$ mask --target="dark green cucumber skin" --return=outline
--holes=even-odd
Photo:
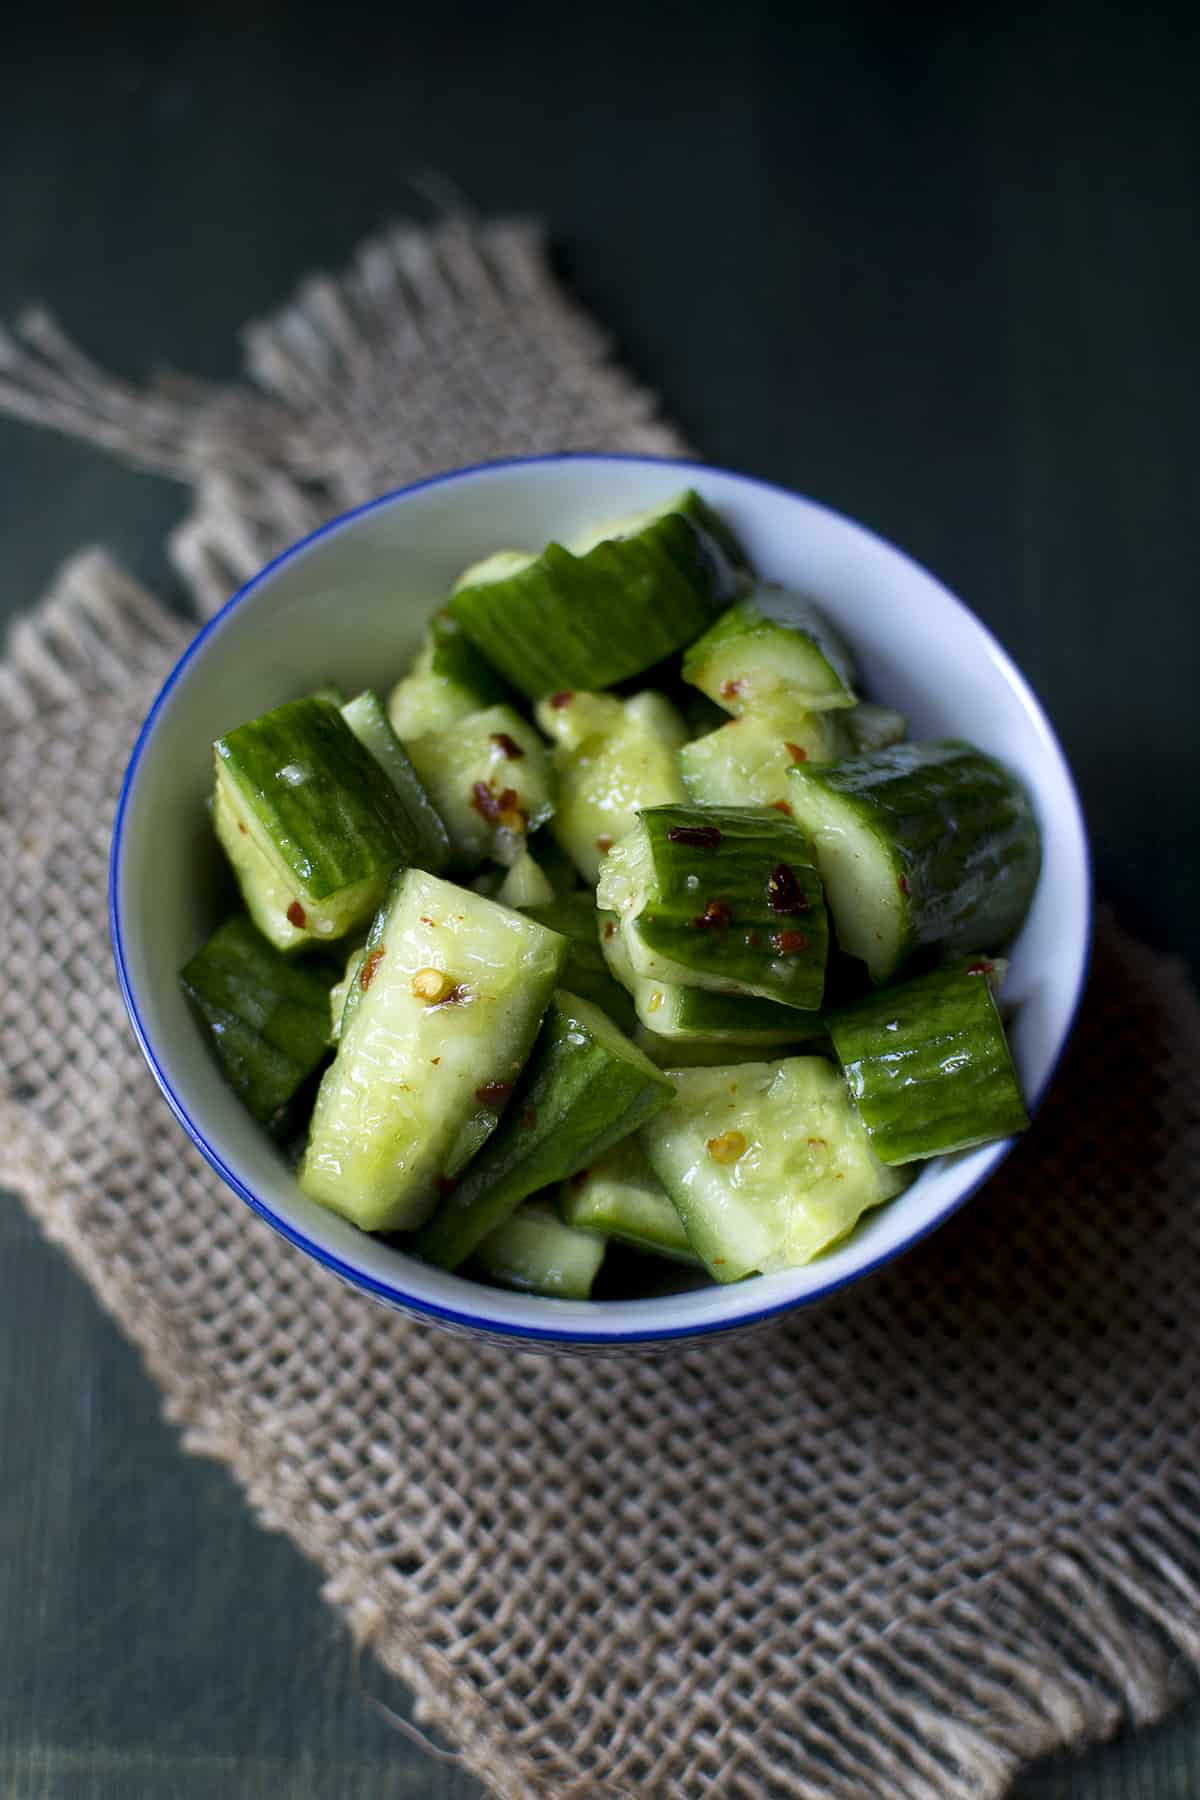
[[[797,1009],[755,996],[727,994],[708,989],[685,989],[677,1020],[678,1030],[721,1040],[737,1041],[739,1034],[770,1031],[778,1032],[778,1043],[794,1043],[807,1037],[822,1035],[824,1027],[822,1014],[815,1011],[807,1018]],[[762,1049],[762,1058],[767,1060],[767,1050]]]
[[[308,697],[286,703],[220,737],[213,752],[246,805],[253,811],[296,879],[314,899],[321,900],[366,879],[412,861],[413,840],[409,821],[399,795],[373,756],[358,741],[335,706],[329,702]],[[297,786],[281,778],[281,770],[301,764],[312,773]]]
[[[292,1102],[323,1060],[329,1045],[330,992],[340,974],[334,962],[312,957],[300,961],[273,948],[246,917],[236,916],[221,926],[180,972],[181,986],[202,1025],[224,1077],[254,1118],[280,1138],[290,1135]]]
[[[570,946],[561,979],[565,988],[598,1006],[627,1035],[631,1035],[637,1026],[636,1009],[630,996],[611,974],[601,949],[598,935],[600,921],[591,892],[579,892],[561,896],[553,902],[524,909],[530,918],[568,938]]]
[[[554,542],[527,568],[498,582],[459,589],[448,601],[448,610],[481,652],[523,693],[534,700],[558,691],[605,688],[641,672],[691,642],[710,623],[715,607],[735,590],[735,575],[725,554],[707,528],[679,511],[668,513],[627,539],[603,541],[579,558]]]
[[[847,690],[854,689],[856,675],[849,652],[839,635],[814,603],[804,596],[765,584],[757,584],[751,593],[724,612],[686,652],[683,663],[683,678],[689,680],[689,673],[705,663],[728,642],[733,643],[764,625],[802,632],[813,640]]]
[[[770,988],[770,1000],[811,1013],[822,1005],[829,932],[823,894],[807,838],[791,821],[769,809],[669,806],[646,809],[640,816],[649,840],[657,891],[638,917],[637,927],[646,945],[684,966],[741,985]],[[796,911],[774,911],[768,898],[772,875],[782,866],[791,872],[799,897]],[[719,843],[708,848],[679,839],[679,832],[719,833]],[[731,908],[730,924],[706,924],[706,907]]]
[[[901,743],[873,753],[814,767],[799,765],[798,780],[821,783],[851,802],[866,824],[891,846],[907,908],[909,955],[922,945],[937,944],[943,953],[997,950],[1020,928],[1034,896],[1041,867],[1040,832],[1028,796],[1012,774],[998,761],[959,739],[929,743]]]
[[[415,1253],[439,1268],[456,1269],[529,1195],[568,1177],[623,1137],[629,1135],[670,1102],[675,1088],[656,1070],[650,1074],[630,1044],[631,1060],[620,1060],[593,1036],[575,996],[559,989],[546,1014],[532,1053],[493,1138],[412,1243]]]
[[[690,521],[714,542],[735,578],[734,586],[738,588],[749,585],[753,578],[749,560],[743,546],[730,526],[693,488],[684,493],[677,507],[678,512]]]
[[[431,671],[433,675],[451,682],[474,695],[478,702],[476,711],[512,700],[512,692],[508,685],[469,639],[457,621],[443,607],[431,617],[428,629],[432,650]]]
[[[434,874],[442,874],[450,861],[450,844],[446,827],[419,778],[403,745],[388,721],[386,710],[379,696],[368,690],[340,708],[352,732],[380,765],[396,792],[405,816],[410,863]]]
[[[1019,1133],[1028,1125],[1028,1117],[988,977],[987,962],[938,970],[861,999],[827,1016],[827,1026],[852,1095],[880,1161],[893,1165],[955,1151]]]
[[[547,1202],[531,1201],[520,1207],[479,1245],[473,1256],[470,1272],[502,1287],[559,1299],[588,1300],[603,1257],[603,1241],[595,1234],[576,1232],[553,1212]],[[586,1268],[580,1269],[579,1249],[585,1252]]]

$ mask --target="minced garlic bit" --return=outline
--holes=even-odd
[[[746,1149],[746,1139],[740,1131],[731,1130],[707,1141],[707,1150],[714,1160],[722,1164],[730,1164],[737,1161]]]
[[[454,990],[456,985],[451,976],[432,967],[417,970],[412,979],[412,992],[415,998],[431,1005],[445,1001]]]

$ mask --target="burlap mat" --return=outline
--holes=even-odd
[[[442,1335],[384,1311],[308,1263],[222,1188],[171,1120],[136,1052],[112,978],[103,900],[113,801],[135,731],[186,630],[95,554],[70,565],[54,594],[15,631],[0,678],[3,808],[2,1174],[70,1255],[144,1355],[190,1448],[228,1462],[266,1524],[285,1530],[328,1574],[327,1595],[496,1794],[514,1798],[604,1794],[917,1800],[1000,1795],[1023,1758],[1159,1715],[1200,1663],[1200,1487],[1195,1466],[1200,1224],[1194,1207],[1200,1015],[1181,968],[1103,926],[1077,1039],[1034,1132],[997,1179],[937,1236],[869,1283],[776,1331],[650,1361],[535,1358]],[[259,396],[173,384],[141,395],[99,376],[40,324],[37,356],[5,343],[5,401],[197,481],[200,500],[175,549],[201,597],[214,600],[284,537],[353,500],[429,468],[534,446],[672,445],[645,398],[605,364],[602,342],[554,290],[529,230],[454,226],[374,244],[345,283],[313,282],[283,317],[246,336]]]

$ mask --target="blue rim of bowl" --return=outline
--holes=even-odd
[[[259,1198],[223,1160],[192,1119],[160,1063],[142,1021],[127,972],[118,891],[125,814],[135,776],[158,717],[184,670],[230,614],[277,570],[321,540],[363,516],[420,491],[495,470],[579,461],[667,466],[733,480],[791,500],[799,499],[853,526],[930,578],[985,636],[993,654],[1057,754],[1074,809],[1084,860],[1086,914],[1083,957],[1066,1024],[1053,1060],[1028,1109],[1031,1118],[1037,1113],[1050,1087],[1075,1026],[1090,967],[1094,917],[1091,851],[1083,810],[1070,766],[1044,709],[1022,672],[986,625],[964,603],[909,555],[858,521],[781,485],[698,461],[638,453],[567,451],[481,462],[404,485],[335,517],[278,554],[245,583],[193,638],[166,679],[139,732],[123,780],[114,821],[109,868],[109,922],[118,983],[139,1047],[166,1101],[191,1140],[226,1185],[288,1241],[349,1284],[398,1309],[470,1331],[551,1346],[604,1348],[680,1341],[741,1331],[825,1300],[847,1286],[864,1280],[906,1253],[948,1220],[988,1181],[1015,1147],[1017,1138],[1000,1142],[976,1180],[910,1237],[861,1267],[811,1292],[725,1320],[615,1332],[593,1332],[580,1328],[557,1329],[497,1320],[419,1298],[350,1265],[291,1225]]]

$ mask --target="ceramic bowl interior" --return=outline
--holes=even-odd
[[[839,622],[857,652],[866,692],[906,713],[914,737],[963,735],[1018,769],[1033,796],[1044,834],[1045,864],[1034,906],[1015,946],[1006,991],[1014,1056],[1028,1100],[1039,1101],[1068,1034],[1083,981],[1090,932],[1087,842],[1070,774],[1047,719],[1019,672],[982,624],[931,575],[865,529],[803,498],[733,473],[647,458],[576,455],[486,465],[419,484],[359,509],[287,552],[254,579],[194,641],[165,686],[134,749],[114,833],[111,904],[118,972],[136,1032],[155,1076],[182,1124],[228,1184],[298,1246],[348,1281],[394,1305],[472,1330],[536,1341],[616,1346],[735,1329],[827,1294],[898,1254],[955,1210],[995,1168],[1008,1148],[999,1144],[930,1163],[908,1192],[866,1219],[851,1239],[807,1268],[652,1300],[571,1303],[505,1293],[426,1267],[323,1210],[301,1195],[289,1167],[223,1084],[180,993],[176,972],[218,921],[230,892],[204,809],[211,776],[210,741],[223,730],[329,678],[351,693],[366,685],[386,689],[412,658],[426,619],[463,566],[502,545],[538,547],[599,519],[641,509],[692,485],[729,520],[764,576],[808,591]]]

